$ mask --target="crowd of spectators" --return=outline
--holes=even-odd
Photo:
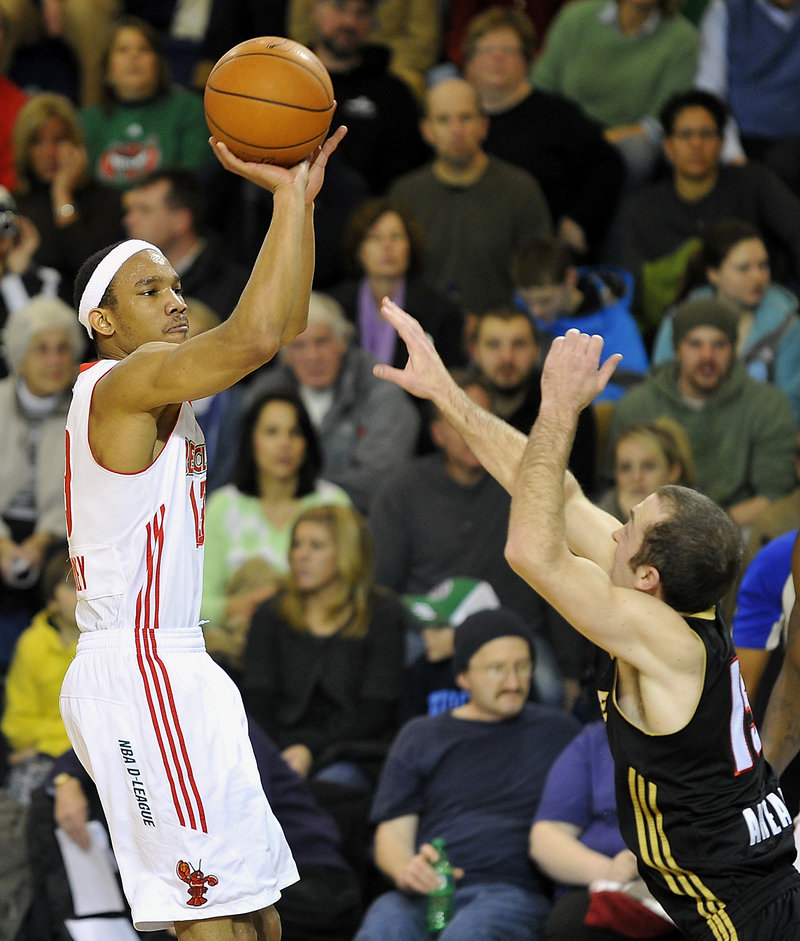
[[[236,304],[271,213],[271,196],[221,169],[209,149],[201,89],[214,61],[234,44],[255,35],[289,35],[313,49],[331,74],[337,106],[332,126],[349,126],[316,205],[317,259],[307,329],[268,364],[230,390],[194,404],[209,450],[202,613],[208,649],[241,686],[264,786],[293,849],[305,884],[279,903],[286,941],[420,939],[434,837],[445,837],[460,879],[454,921],[441,940],[636,937],[603,914],[591,888],[600,879],[630,886],[635,874],[616,826],[607,750],[591,688],[606,659],[513,572],[503,556],[510,500],[443,416],[372,373],[376,361],[403,368],[406,349],[378,310],[385,295],[417,318],[474,402],[527,433],[539,412],[541,364],[553,339],[574,328],[605,337],[605,352],[625,357],[607,389],[581,416],[569,465],[585,492],[623,524],[644,497],[669,482],[699,489],[724,507],[749,541],[740,593],[719,601],[732,622],[745,680],[762,702],[782,643],[781,596],[788,574],[787,541],[800,523],[800,0],[592,0],[269,0],[0,0],[0,605],[3,789],[29,813],[30,875],[39,904],[18,913],[16,941],[52,941],[75,914],[53,822],[84,847],[97,801],[62,731],[56,693],[77,642],[62,509],[64,420],[76,369],[93,356],[70,308],[75,274],[86,256],[126,236],[156,243],[180,276],[193,334],[227,317]]]

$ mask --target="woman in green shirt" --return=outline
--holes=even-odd
[[[101,182],[125,189],[152,171],[165,166],[200,171],[212,158],[201,95],[173,84],[159,34],[148,22],[126,15],[116,22],[105,58],[105,75],[101,105],[84,109],[81,114],[93,174]]]

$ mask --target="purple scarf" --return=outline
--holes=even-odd
[[[382,362],[391,364],[393,362],[397,340],[397,334],[394,327],[381,317],[378,306],[375,301],[367,278],[363,278],[360,284],[357,303],[357,316],[361,347]],[[403,280],[391,298],[398,306],[403,307],[405,300],[405,281]]]

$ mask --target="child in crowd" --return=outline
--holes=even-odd
[[[543,359],[553,338],[564,335],[570,328],[602,336],[604,340],[604,357],[618,352],[623,354],[622,365],[597,399],[615,401],[621,397],[629,386],[640,380],[648,368],[648,357],[640,331],[631,312],[633,292],[633,276],[620,268],[605,266],[576,267],[569,246],[557,238],[533,238],[517,252],[512,263],[512,275],[516,289],[518,306],[530,315],[544,341]]]
[[[59,710],[59,694],[64,675],[75,654],[79,632],[75,615],[77,597],[72,569],[65,553],[53,553],[43,570],[42,591],[45,605],[18,639],[6,680],[6,703],[0,726],[11,750],[8,759],[10,767],[4,785],[20,802],[27,803],[33,790],[46,779],[55,758],[69,749],[70,745]]]

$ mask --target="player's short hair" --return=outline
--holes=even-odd
[[[698,107],[703,108],[711,114],[720,137],[723,135],[728,115],[728,110],[723,100],[712,93],[701,89],[694,88],[686,91],[673,94],[666,102],[662,108],[659,117],[665,138],[673,134],[676,120],[681,112],[687,108]]]
[[[79,308],[81,299],[92,275],[99,264],[108,254],[125,240],[121,240],[95,252],[83,262],[75,278],[73,294],[73,299],[76,312]],[[113,277],[102,297],[99,306],[115,309],[116,304],[116,297],[113,290]]]
[[[678,613],[688,614],[703,611],[720,602],[733,585],[739,573],[743,554],[743,541],[739,528],[721,507],[705,495],[679,485],[664,485],[655,492],[670,514],[669,518],[654,524],[648,529],[638,551],[630,560],[631,569],[635,570],[640,565],[651,565],[659,572],[663,600]]]

